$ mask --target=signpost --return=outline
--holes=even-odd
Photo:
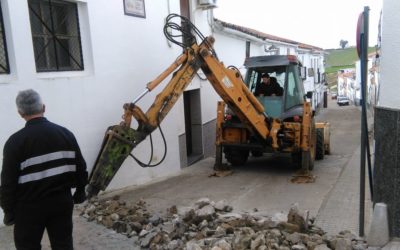
[[[361,71],[361,99],[362,103],[361,122],[361,150],[360,173],[360,195],[359,218],[359,236],[362,237],[364,236],[365,202],[365,170],[366,154],[367,146],[369,150],[368,137],[366,109],[366,91],[367,83],[368,61],[368,45],[369,13],[369,7],[364,7],[364,11],[360,14],[358,19],[356,36],[357,46],[357,52],[360,59]]]

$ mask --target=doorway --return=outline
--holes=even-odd
[[[201,109],[200,90],[198,89],[196,90],[186,91],[183,93],[184,109],[185,131],[186,146],[187,164],[188,166],[201,159],[202,159],[203,155],[202,129]]]

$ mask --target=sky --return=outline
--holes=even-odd
[[[223,21],[250,28],[269,34],[274,35],[326,49],[339,48],[341,39],[348,41],[349,46],[356,46],[356,29],[358,17],[365,7],[369,6],[369,46],[373,46],[377,44],[378,27],[380,14],[382,7],[382,0],[245,0],[217,0],[217,8],[214,9],[214,17]]]

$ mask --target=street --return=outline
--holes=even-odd
[[[359,111],[355,106],[344,106],[340,107],[333,101],[329,105],[329,109],[322,109],[317,117],[317,121],[329,121],[331,125],[331,155],[326,155],[323,161],[316,161],[313,173],[316,177],[315,183],[307,184],[295,184],[290,181],[294,172],[291,164],[290,157],[282,157],[271,155],[255,158],[250,157],[246,165],[233,168],[233,174],[225,177],[209,177],[213,172],[214,159],[210,158],[203,160],[188,168],[184,169],[180,175],[172,177],[166,180],[144,186],[134,187],[121,193],[121,200],[136,201],[143,197],[147,202],[149,206],[153,211],[161,213],[173,205],[180,206],[188,206],[200,198],[207,197],[215,201],[225,199],[237,211],[252,211],[256,209],[261,213],[272,214],[288,211],[292,203],[298,203],[301,210],[309,210],[311,215],[316,216],[325,198],[335,184],[343,168],[358,148],[360,141],[360,132]]]
[[[190,206],[199,199],[206,197],[213,201],[226,200],[233,208],[234,212],[249,212],[278,217],[284,219],[291,205],[297,202],[300,211],[310,211],[310,217],[316,217],[316,223],[329,233],[337,233],[341,230],[349,229],[357,234],[358,212],[358,185],[360,132],[360,110],[354,106],[338,106],[333,99],[329,101],[327,110],[322,108],[317,116],[316,121],[328,121],[331,125],[331,154],[325,156],[324,160],[316,161],[313,173],[316,177],[315,183],[297,184],[290,181],[294,173],[289,157],[280,157],[269,155],[258,158],[250,158],[246,165],[233,168],[232,174],[222,177],[209,176],[214,173],[213,168],[214,158],[209,158],[202,160],[191,166],[182,170],[180,174],[163,180],[158,180],[143,186],[132,187],[122,190],[103,194],[104,199],[119,194],[121,199],[133,204],[142,198],[146,202],[149,210],[154,213],[165,214],[168,208],[175,205],[179,208]],[[74,218],[74,240],[76,249],[134,249],[132,241],[125,236],[120,235],[93,222],[88,222],[77,214]],[[0,249],[13,249],[12,236],[12,227],[0,228]],[[43,239],[43,249],[50,249],[48,239]],[[340,221],[341,212],[349,225]],[[346,183],[337,184],[341,179],[346,177]],[[344,176],[348,171],[356,174],[348,174]],[[343,228],[332,227],[336,225]]]

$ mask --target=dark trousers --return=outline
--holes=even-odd
[[[62,194],[54,197],[47,198],[37,202],[28,202],[17,204],[14,232],[14,237],[15,245],[18,250],[32,250],[41,249],[41,242],[45,228],[46,229],[50,240],[52,250],[69,250],[73,249],[73,243],[72,232],[73,226],[72,219],[73,203],[71,195]]]

